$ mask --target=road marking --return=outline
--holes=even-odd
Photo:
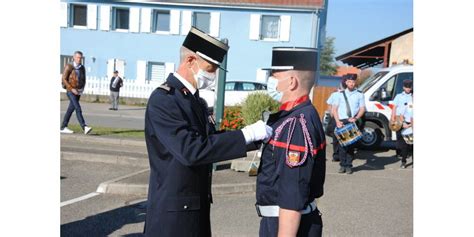
[[[60,207],[62,207],[71,204],[88,199],[94,197],[98,195],[100,195],[100,193],[94,192],[92,193],[90,193],[77,198],[72,199],[67,201],[61,202]]]

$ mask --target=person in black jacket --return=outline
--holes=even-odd
[[[118,110],[119,98],[120,89],[123,85],[123,81],[121,77],[118,76],[118,73],[120,73],[116,70],[115,69],[113,77],[111,78],[110,87],[110,95],[111,105],[112,107],[108,109],[111,110]]]
[[[210,206],[212,202],[211,186],[212,172],[212,163],[246,156],[247,146],[257,141],[269,138],[273,130],[261,120],[240,130],[220,132],[216,132],[206,108],[200,101],[199,90],[208,87],[213,81],[217,69],[228,49],[227,45],[195,28],[191,28],[181,48],[181,61],[177,71],[169,75],[166,81],[152,93],[148,101],[145,117],[145,135],[150,165],[150,173],[146,217],[144,231],[144,236],[177,237],[211,237]]]

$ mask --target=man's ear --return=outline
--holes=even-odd
[[[194,60],[197,60],[197,57],[195,55],[189,54],[191,55],[186,56],[185,63],[186,61],[186,65],[190,68],[193,66],[194,62]]]
[[[290,82],[289,89],[291,90],[295,90],[297,89],[299,85],[299,81],[298,81],[299,79],[294,75],[293,74],[290,78]]]

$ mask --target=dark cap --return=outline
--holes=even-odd
[[[214,64],[219,65],[222,63],[223,59],[227,52],[230,47],[226,44],[225,44],[217,39],[210,36],[194,27],[191,28],[186,37],[182,45],[188,49],[194,52],[201,57]]]
[[[118,73],[118,70],[115,70],[114,73]]]
[[[269,70],[295,70],[316,71],[317,61],[317,53],[318,53],[316,48],[292,47],[273,47],[272,54],[272,63],[270,68],[263,68]]]
[[[403,87],[410,88],[412,88],[413,84],[413,81],[411,80],[405,79],[403,82]]]
[[[344,82],[348,80],[357,80],[357,74],[350,73],[348,74],[343,75],[342,79]]]

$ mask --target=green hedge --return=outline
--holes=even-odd
[[[271,98],[268,94],[261,92],[255,92],[250,94],[249,94],[245,100],[242,104],[242,112],[244,123],[247,125],[254,123],[262,118],[262,112],[269,109],[272,113],[277,112],[280,106],[280,103]]]

